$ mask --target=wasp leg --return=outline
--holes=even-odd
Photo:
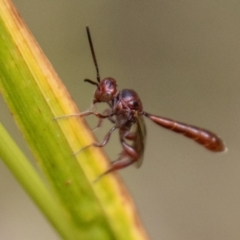
[[[106,135],[101,143],[97,143],[97,142],[91,144],[84,147],[78,151],[73,154],[76,155],[82,151],[92,146],[102,148],[100,147],[104,147],[108,142],[112,133],[114,133],[112,132],[118,128],[119,127],[114,126],[114,127],[110,129],[110,130]]]
[[[134,148],[125,142],[123,138],[121,138],[121,143],[124,149],[120,155],[120,156],[116,161],[112,162],[111,167],[106,171],[97,177],[97,179],[93,182],[96,182],[105,175],[112,172],[113,171],[122,169],[127,167],[131,165],[139,159],[139,155]],[[128,136],[128,132],[125,136],[126,137]]]
[[[136,134],[134,132],[130,132],[124,137],[128,140],[132,140],[132,141],[136,139]]]
[[[74,117],[83,117],[91,115],[94,115],[99,118],[108,118],[116,114],[114,113],[113,113],[106,115],[101,114],[97,112],[91,111],[84,111],[86,112],[77,113],[68,115],[60,116],[53,119],[56,120],[63,118]]]
[[[123,167],[126,167],[132,164],[133,163],[131,159],[130,159],[128,155],[125,154],[125,151],[123,151],[121,155],[116,161],[112,162],[112,164],[110,168],[98,176],[94,181],[94,183],[101,179],[101,178],[109,173],[111,173],[111,172],[116,170],[119,169],[124,168],[119,166],[120,165],[126,165]]]
[[[108,115],[108,117],[109,121],[113,123],[114,125],[115,123],[115,118],[114,120],[112,114],[111,116],[112,113],[110,109],[106,109],[102,114],[104,115]],[[99,118],[98,122],[96,126],[97,127],[95,127],[91,130],[94,131],[100,127],[101,127],[103,120],[103,118]]]

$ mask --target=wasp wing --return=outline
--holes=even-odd
[[[134,138],[133,147],[139,155],[139,158],[136,163],[136,167],[139,168],[142,164],[143,160],[143,156],[145,148],[146,134],[146,128],[144,120],[142,116],[143,115],[137,115],[136,118],[136,122],[134,125],[135,129],[134,130]]]

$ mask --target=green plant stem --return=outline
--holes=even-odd
[[[147,240],[146,234],[140,223],[132,201],[125,188],[115,174],[109,174],[93,185],[93,180],[108,168],[108,161],[102,152],[95,148],[88,149],[74,157],[73,153],[94,141],[92,134],[82,119],[78,118],[65,119],[54,121],[55,117],[79,112],[67,91],[50,64],[20,18],[10,0],[0,0],[0,90],[9,108],[44,176],[47,183],[48,194],[53,199],[45,202],[45,209],[51,209],[52,200],[56,202],[56,206],[60,205],[63,209],[50,213],[53,218],[60,218],[66,222],[67,228],[59,229],[60,225],[55,225],[60,234],[68,239],[101,240]],[[52,224],[58,220],[51,219]],[[27,181],[21,181],[24,186]],[[33,190],[29,188],[29,195]],[[16,172],[20,169],[16,167]],[[24,173],[28,175],[28,171]]]
[[[20,184],[24,187],[25,191],[29,194],[36,204],[42,211],[48,219],[57,230],[64,239],[73,239],[71,231],[77,231],[72,228],[72,223],[64,220],[70,217],[67,213],[61,205],[61,204],[57,202],[49,192],[49,189],[43,184],[43,180],[39,176],[36,171],[29,162],[29,161],[21,151],[8,133],[0,122],[0,157],[4,162]]]

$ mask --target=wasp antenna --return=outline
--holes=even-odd
[[[100,85],[98,83],[93,81],[89,79],[84,79],[84,81],[94,85],[98,85],[96,86]]]
[[[93,85],[96,85],[99,90],[99,83],[97,82],[95,82],[89,79],[84,79],[84,81],[89,83]]]
[[[87,25],[86,29],[89,43],[93,59],[96,70],[97,77],[97,81],[100,82],[100,77],[99,70],[96,57],[92,41],[89,27]]]

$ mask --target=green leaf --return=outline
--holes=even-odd
[[[55,200],[48,190],[36,171],[31,165],[24,155],[1,124],[0,125],[0,139],[1,137],[0,146],[0,154],[1,158],[11,171],[18,180],[21,185],[23,186],[26,191],[32,198],[53,225],[65,239],[72,239],[73,231],[77,234],[78,229],[73,229],[73,224],[68,220],[70,217],[61,204]]]
[[[95,140],[82,118],[72,118],[53,121],[55,117],[78,112],[77,108],[68,93],[50,64],[20,18],[10,1],[0,0],[0,90],[9,108],[44,176],[44,179],[40,179],[36,172],[29,165],[24,171],[25,177],[21,168],[17,167],[9,167],[29,194],[43,210],[44,213],[64,239],[105,240],[120,239],[124,240],[147,239],[146,233],[142,228],[131,199],[116,174],[109,174],[93,185],[93,180],[108,168],[108,162],[103,154],[99,149],[93,148],[87,149],[76,156],[72,154]],[[27,165],[26,159],[16,150],[7,147],[8,158],[4,158],[8,166],[18,163]],[[5,138],[5,146],[8,146],[6,134],[2,134],[1,139]],[[37,191],[44,192],[44,197],[38,197]],[[67,226],[62,229],[63,221]],[[32,188],[36,181],[36,189]],[[29,178],[29,183],[25,180]],[[55,208],[51,208],[55,204]]]

